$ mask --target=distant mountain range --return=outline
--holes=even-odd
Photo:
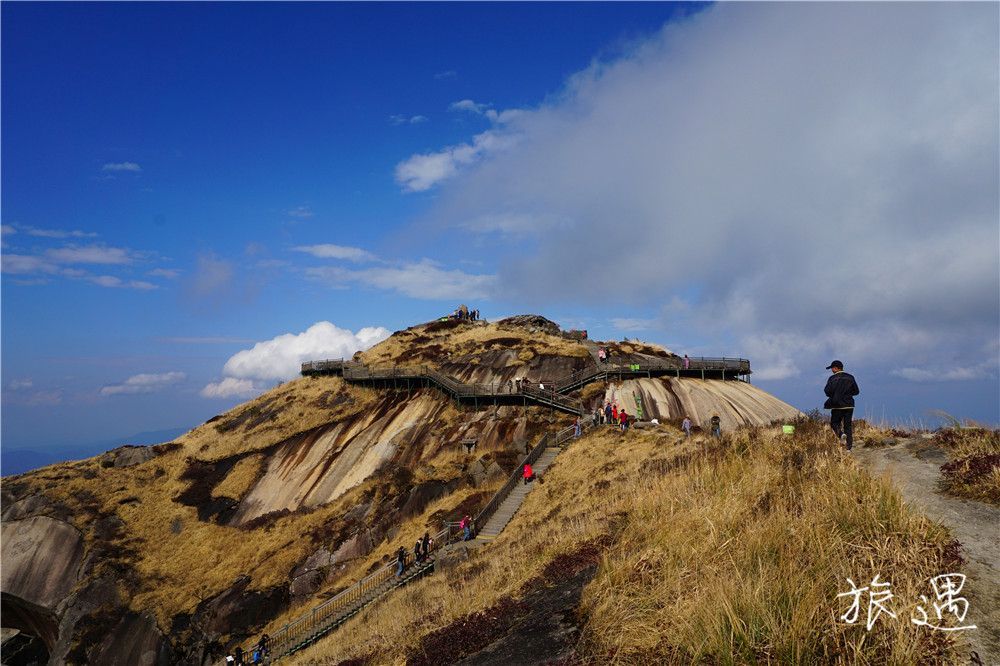
[[[105,440],[76,445],[37,449],[18,448],[14,449],[0,448],[0,475],[5,476],[20,474],[37,468],[64,461],[85,459],[126,444],[141,445],[156,444],[170,441],[187,432],[191,428],[172,428],[164,430],[143,432],[113,440]]]

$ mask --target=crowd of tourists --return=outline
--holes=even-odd
[[[478,309],[470,309],[463,305],[462,305],[453,312],[450,316],[451,319],[456,320],[468,321],[472,322],[480,320],[480,313]]]
[[[232,653],[226,656],[225,661],[227,665],[238,666],[246,666],[263,663],[270,652],[270,637],[265,632],[260,638],[257,644],[251,650],[245,651],[239,645],[234,649]]]

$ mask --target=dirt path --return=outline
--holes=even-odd
[[[922,436],[902,440],[892,447],[864,449],[856,448],[852,456],[875,476],[887,474],[898,488],[906,501],[932,519],[943,523],[961,543],[963,556],[967,561],[965,572],[968,577],[961,594],[970,601],[965,623],[977,625],[978,629],[958,632],[957,639],[967,641],[969,653],[976,650],[981,661],[969,661],[989,665],[1000,665],[1000,509],[984,503],[952,497],[939,491],[940,466],[948,461],[946,453]]]

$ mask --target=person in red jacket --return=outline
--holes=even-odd
[[[620,423],[619,418],[619,412],[617,404],[612,404],[612,424],[618,425]]]
[[[534,479],[534,474],[530,464],[525,462],[523,469],[523,481],[525,485]]]

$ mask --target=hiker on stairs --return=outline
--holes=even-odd
[[[419,564],[423,563],[422,541],[419,539],[417,539],[413,548],[415,563]]]
[[[406,553],[406,549],[402,546],[398,549],[396,558],[397,566],[396,576],[401,578],[405,568]]]
[[[471,539],[471,518],[467,515],[465,515],[460,522],[459,525],[463,532],[463,540],[467,541]]]
[[[429,555],[430,545],[431,539],[428,532],[425,532],[421,540],[421,544],[423,556],[423,559],[426,560]]]
[[[530,464],[525,462],[523,469],[523,478],[524,486],[535,479],[535,475]]]
[[[604,415],[603,424],[612,424],[613,410],[610,401],[606,401],[604,409]]]

